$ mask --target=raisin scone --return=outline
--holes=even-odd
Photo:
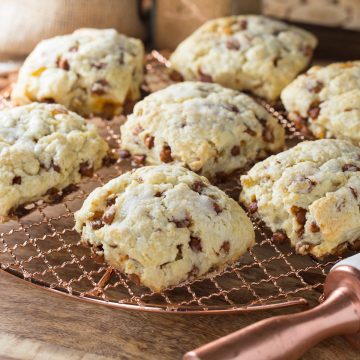
[[[249,91],[256,95],[273,101],[278,98],[282,89],[292,81],[298,73],[306,67],[312,57],[313,51],[317,44],[317,40],[311,33],[287,24],[261,16],[248,15],[221,18],[208,21],[180,44],[172,55],[170,61],[174,70],[180,72],[186,80],[199,80],[207,82],[215,82],[234,89]]]
[[[303,142],[291,149],[270,157],[254,166],[247,175],[240,177],[243,188],[240,199],[248,208],[250,212],[255,213],[269,226],[274,233],[273,239],[284,240],[288,237],[298,253],[304,254],[309,253],[320,258],[326,255],[340,251],[360,238],[360,148],[344,140],[323,139],[322,140]]]
[[[94,253],[98,256],[103,256],[107,263],[127,274],[129,278],[150,288],[154,291],[159,291],[187,280],[201,277],[210,272],[219,271],[227,264],[233,263],[254,244],[255,238],[252,224],[243,209],[236,202],[215,186],[210,185],[207,179],[177,165],[160,165],[144,167],[124,174],[101,187],[94,190],[85,201],[82,207],[75,215],[77,231],[82,234],[82,241],[91,246]]]
[[[0,111],[0,217],[3,221],[10,212],[19,206],[36,200],[50,197],[55,193],[80,180],[82,176],[91,176],[94,170],[100,167],[109,149],[107,144],[98,134],[94,125],[89,124],[81,117],[75,113],[68,111],[63,105],[32,103],[32,104],[13,108]]]
[[[121,128],[122,149],[131,153],[136,161],[154,165],[164,163],[178,163],[207,177],[212,177],[219,173],[230,173],[236,169],[245,167],[250,163],[265,157],[269,154],[282,150],[284,143],[284,130],[274,117],[250,97],[237,91],[214,84],[195,82],[185,82],[170,86],[152,94],[136,104],[133,114],[129,115],[127,121]]]
[[[20,70],[18,80],[12,92],[12,100],[17,104],[26,104],[34,101],[59,103],[84,116],[88,116],[92,114],[109,118],[122,112],[127,102],[132,102],[140,98],[140,87],[143,77],[144,48],[141,41],[118,33],[112,29],[80,29],[69,35],[59,36],[40,42],[26,60]]]
[[[306,130],[308,127],[312,133],[318,138],[337,138],[349,140],[356,145],[360,144],[360,61],[336,63],[325,66],[314,66],[306,73],[300,76],[284,89],[281,95],[282,102],[289,113],[288,118],[293,121],[296,127],[300,130]]]

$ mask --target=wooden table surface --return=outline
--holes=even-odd
[[[271,315],[291,313],[290,309],[236,315],[208,316],[192,316],[168,314],[159,314],[117,310],[65,297],[24,283],[24,281],[0,270],[0,311],[1,315],[0,330],[0,359],[42,360],[49,359],[85,360],[100,359],[145,359],[168,360],[181,359],[182,353]],[[307,360],[349,360],[360,359],[360,354],[351,348],[345,339],[337,337],[325,341],[308,352],[303,358]]]

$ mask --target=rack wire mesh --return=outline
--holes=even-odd
[[[84,199],[95,188],[102,185],[131,168],[129,161],[119,159],[113,166],[100,169],[92,178],[83,180],[72,193],[53,203],[38,202],[28,205],[22,209],[22,214],[0,225],[0,263],[1,269],[34,284],[63,294],[109,306],[128,309],[179,313],[228,313],[307,304],[314,305],[319,301],[325,277],[331,267],[339,258],[334,257],[320,262],[309,257],[296,254],[287,244],[279,244],[271,240],[271,232],[258,220],[252,217],[257,239],[256,245],[251,249],[237,262],[218,274],[211,275],[205,279],[186,283],[166,290],[160,293],[155,293],[144,287],[136,285],[122,273],[102,263],[96,263],[91,257],[90,250],[81,245],[79,235],[74,231],[73,213],[80,208]],[[168,68],[166,57],[156,51],[147,56],[144,92],[152,92],[179,80],[179,76]],[[119,125],[124,121],[124,117],[116,117],[112,121],[95,118],[89,120],[97,125],[100,133],[108,142],[115,153],[120,145]],[[277,118],[286,130],[289,147],[295,142],[302,141],[305,137],[296,131],[279,109],[270,104],[262,103]],[[240,188],[238,173],[218,185],[231,196],[237,200]],[[7,74],[0,77],[3,87],[0,106],[9,106],[9,84],[14,80],[15,74]]]

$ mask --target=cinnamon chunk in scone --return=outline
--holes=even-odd
[[[313,141],[303,142],[288,150],[270,157],[254,166],[247,175],[241,176],[242,192],[239,199],[276,234],[273,239],[284,240],[288,237],[298,253],[304,254],[308,253],[320,258],[333,253],[337,253],[338,249],[353,245],[360,237],[360,148],[342,140],[325,139]]]
[[[255,238],[252,224],[242,208],[222,191],[209,183],[207,179],[189,170],[177,165],[160,165],[143,167],[124,174],[93,191],[85,201],[81,209],[75,214],[76,230],[80,233],[84,244],[92,246],[95,256],[103,256],[107,263],[125,273],[131,279],[150,288],[154,291],[160,291],[168,287],[177,285],[185,281],[205,276],[214,269],[220,270],[234,262],[254,244]]]
[[[209,82],[218,83],[229,88],[248,91],[267,100],[272,101],[278,98],[283,88],[287,85],[306,67],[310,60],[317,42],[316,38],[310,33],[297,27],[272,19],[263,16],[253,15],[242,15],[221,18],[208,21],[182,42],[178,46],[170,58],[171,67],[183,75],[185,80]]]
[[[113,29],[80,29],[71,34],[56,37],[40,42],[26,60],[20,70],[18,80],[12,93],[12,100],[20,105],[29,103],[33,101],[46,102],[50,101],[64,105],[71,110],[84,116],[95,115],[110,118],[125,111],[126,106],[140,98],[140,88],[143,78],[144,49],[141,41],[118,33]]]
[[[87,123],[81,116],[69,111],[63,105],[32,103],[32,104],[13,108],[0,111],[0,218],[5,218],[11,211],[15,211],[21,205],[41,199],[56,201],[60,198],[60,194],[65,195],[76,188],[70,185],[78,182],[82,176],[91,176],[95,170],[102,166],[103,160],[107,158],[109,147],[97,132],[95,126]]]
[[[360,145],[360,61],[351,61],[343,63],[334,63],[327,66],[314,66],[304,74],[300,75],[289,85],[282,91],[281,98],[283,103],[288,113],[288,118],[292,121],[299,130],[312,133],[316,138],[336,138],[350,141],[356,145]]]
[[[150,95],[136,105],[133,114],[129,116],[126,122],[121,128],[121,137],[122,149],[131,153],[135,162],[139,165],[145,163],[150,165],[175,163],[180,164],[194,171],[211,178],[220,173],[228,174],[237,169],[245,168],[255,161],[264,158],[268,155],[282,150],[284,145],[284,131],[281,125],[260,105],[247,95],[215,84],[196,82],[184,82],[166,88]],[[139,158],[144,159],[140,164]]]

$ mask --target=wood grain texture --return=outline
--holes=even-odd
[[[36,350],[35,355],[28,351],[26,357],[18,356],[16,352],[0,352],[0,359],[73,359],[90,360],[100,356],[112,359],[147,359],[166,360],[181,359],[183,353],[261,319],[274,315],[289,313],[290,309],[236,315],[208,316],[197,316],[154,314],[116,310],[72,299],[30,286],[19,279],[0,271],[0,287],[1,291],[0,304],[1,319],[0,324],[0,342],[5,339],[12,339],[15,348],[22,350],[31,344]],[[340,336],[325,341],[314,348],[303,357],[304,360],[353,360],[360,359],[360,355]]]
[[[11,359],[21,359],[44,360],[59,360],[63,359],[70,360],[111,360],[113,358],[90,354],[85,351],[81,351],[68,348],[61,346],[49,344],[37,340],[24,338],[16,335],[0,332],[0,359],[4,360]]]

